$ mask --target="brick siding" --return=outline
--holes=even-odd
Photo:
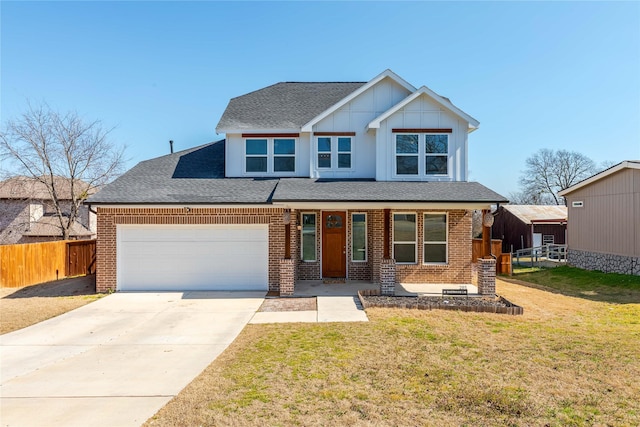
[[[269,291],[280,291],[281,282],[280,278],[281,264],[285,251],[283,208],[193,208],[188,211],[183,208],[124,208],[98,208],[97,271],[96,285],[98,293],[116,289],[117,256],[116,251],[116,228],[118,224],[269,224]],[[432,211],[416,210],[417,218],[417,264],[396,264],[396,283],[471,283],[471,213],[464,210],[448,210],[449,244],[448,263],[444,265],[422,265],[423,213]],[[362,280],[380,283],[381,266],[383,253],[384,219],[383,210],[348,210],[345,223],[347,228],[347,272],[349,280]],[[290,242],[291,257],[294,267],[293,280],[317,280],[321,278],[321,210],[291,210]],[[351,262],[351,214],[355,212],[365,212],[367,216],[367,231],[368,245],[366,262]],[[301,212],[311,212],[316,214],[316,239],[317,261],[304,263],[301,258],[301,232],[297,228]],[[288,275],[282,283],[288,286],[291,279]],[[391,231],[388,238],[393,239]]]

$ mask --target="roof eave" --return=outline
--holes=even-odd
[[[627,168],[636,169],[640,169],[640,163],[632,161],[622,161],[622,162],[596,174],[584,180],[577,183],[570,187],[559,192],[558,194],[563,197],[583,187],[621,170]]]
[[[413,101],[423,94],[428,96],[435,101],[441,106],[455,115],[468,122],[468,134],[478,129],[480,124],[478,120],[469,115],[430,89],[426,86],[422,86],[411,94],[373,120],[367,125],[366,129],[378,129],[381,123],[393,114]]]

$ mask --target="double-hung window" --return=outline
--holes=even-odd
[[[301,236],[301,255],[303,261],[317,261],[316,248],[317,248],[316,241],[316,213],[302,213]]]
[[[419,135],[415,134],[398,134],[396,137],[396,144],[395,148],[396,156],[396,173],[399,175],[418,175],[419,171],[419,144],[418,139]]]
[[[352,168],[352,136],[319,136],[317,139],[317,169],[326,169],[339,170]]]
[[[268,139],[247,139],[245,143],[246,164],[245,162],[246,172],[267,172],[268,160]]]
[[[447,263],[448,244],[447,223],[447,213],[424,213],[424,239],[423,262],[428,263],[444,264]]]
[[[412,264],[416,263],[417,253],[417,238],[416,213],[393,213],[393,257],[397,263],[404,264]]]
[[[442,175],[448,175],[448,158],[449,138],[449,134],[434,134],[418,133],[414,134],[398,133],[395,137],[395,174],[398,176],[409,176],[424,177]]]
[[[367,225],[366,213],[352,213],[351,217],[352,261],[356,262],[367,261]]]
[[[447,175],[448,171],[447,165],[448,163],[448,135],[444,134],[425,134],[425,175]]]
[[[278,174],[295,172],[296,139],[292,138],[249,138],[245,140],[245,172],[252,174],[256,173]]]

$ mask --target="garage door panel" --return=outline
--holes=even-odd
[[[208,226],[126,226],[118,229],[118,290],[266,290],[268,286],[268,229],[266,225],[252,225],[248,226],[232,225],[212,225]]]

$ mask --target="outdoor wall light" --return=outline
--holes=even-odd
[[[184,207],[185,212],[189,213],[191,210],[191,208],[189,207]]]

